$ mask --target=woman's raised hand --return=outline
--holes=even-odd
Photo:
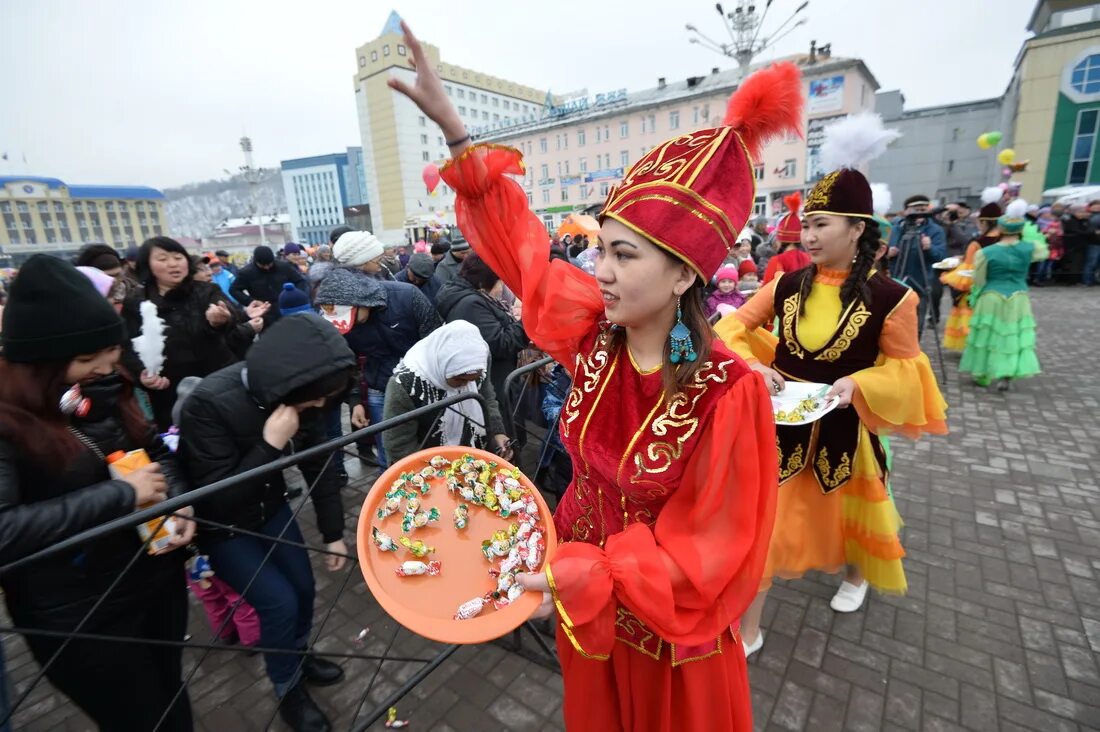
[[[405,36],[405,43],[411,55],[410,60],[416,72],[415,84],[410,85],[398,78],[392,76],[388,81],[388,86],[412,100],[423,113],[440,127],[447,141],[457,141],[467,137],[465,126],[445,91],[439,75],[427,57],[420,43],[406,23],[402,22],[401,26]],[[452,154],[459,154],[467,145],[461,144],[450,147]]]

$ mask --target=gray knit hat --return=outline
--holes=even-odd
[[[408,263],[408,270],[418,277],[424,279],[429,279],[434,276],[435,262],[429,254],[421,253],[416,253],[411,256]]]
[[[363,273],[353,271],[343,267],[335,267],[325,277],[317,291],[315,302],[320,305],[354,306],[371,308],[386,306],[386,292],[379,281]]]

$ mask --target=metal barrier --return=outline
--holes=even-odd
[[[363,730],[386,715],[388,709],[409,692],[458,649],[456,645],[445,646],[434,657],[425,658],[389,655],[401,629],[398,624],[383,654],[334,652],[314,649],[352,578],[357,576],[357,555],[332,552],[325,548],[283,538],[283,533],[294,522],[289,522],[277,538],[193,517],[200,525],[232,530],[237,534],[254,536],[271,542],[270,549],[211,640],[220,636],[274,550],[280,544],[301,548],[313,553],[343,556],[350,561],[334,598],[323,613],[315,612],[311,637],[305,649],[292,651],[185,641],[160,640],[83,632],[84,627],[146,550],[149,539],[140,546],[124,568],[70,633],[12,626],[0,626],[0,632],[31,636],[60,638],[64,641],[24,690],[13,702],[7,716],[0,719],[0,725],[10,721],[72,640],[104,641],[178,647],[202,652],[162,715],[158,727],[163,723],[176,700],[188,687],[201,665],[212,651],[243,653],[258,652],[299,656],[299,672],[307,654],[336,659],[350,659],[379,662],[355,709],[351,730]],[[278,459],[268,463],[89,529],[0,567],[0,576],[23,569],[121,530],[125,530],[157,518],[167,519],[178,511],[245,482],[291,467],[311,458],[327,456],[324,466],[304,490],[301,503],[293,510],[292,517],[296,519],[313,490],[329,469],[334,455],[342,454],[346,446],[438,411],[437,420],[457,403],[473,399],[481,404],[483,414],[488,414],[487,404],[479,392],[456,395]],[[424,666],[377,706],[360,718],[360,714],[385,662],[420,663]],[[526,624],[543,651],[557,664],[553,650],[532,626]],[[270,727],[278,713],[277,704],[266,726]]]

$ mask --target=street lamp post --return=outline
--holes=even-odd
[[[729,42],[719,42],[708,36],[690,23],[685,28],[694,35],[688,41],[736,60],[742,79],[746,76],[754,58],[806,22],[804,17],[791,24],[808,6],[810,0],[805,0],[778,26],[768,36],[762,36],[761,31],[773,0],[766,0],[763,11],[758,13],[756,4],[750,0],[738,0],[736,8],[728,13],[719,2],[715,6],[730,38]]]
[[[253,149],[251,140],[247,135],[240,138],[239,143],[245,158],[245,164],[241,169],[250,188],[250,199],[252,206],[252,212],[259,225],[261,245],[267,246],[265,228],[259,208],[257,193],[257,185],[260,179],[261,172],[253,167],[252,153]]]

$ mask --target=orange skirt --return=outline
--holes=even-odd
[[[622,642],[616,641],[608,660],[594,660],[581,656],[563,633],[559,624],[557,644],[564,680],[564,719],[567,732],[681,732],[685,730],[707,730],[711,732],[749,732],[753,729],[751,701],[746,663],[738,633],[732,640],[727,633],[720,653],[673,667],[668,650],[655,659]]]
[[[865,428],[861,426],[862,431],[851,478],[843,487],[824,494],[811,470],[806,469],[779,486],[775,522],[761,587],[767,590],[773,577],[791,579],[800,577],[810,570],[836,573],[849,564],[857,566],[865,578],[879,591],[897,594],[905,593],[907,585],[902,564],[904,553],[898,535],[901,519],[886,489]]]

